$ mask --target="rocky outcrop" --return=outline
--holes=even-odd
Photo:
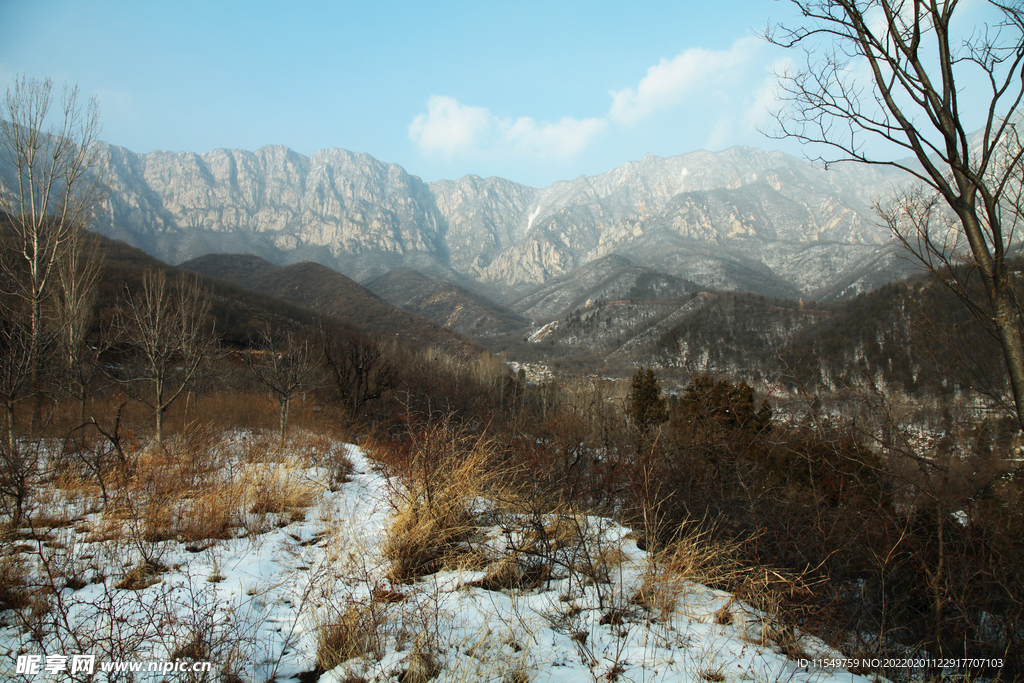
[[[396,165],[386,165],[367,155],[332,149],[307,158],[285,147],[265,147],[253,152],[220,149],[203,155],[161,152],[139,155],[111,146],[108,153],[112,190],[106,213],[100,218],[99,231],[140,245],[166,261],[179,262],[210,252],[251,252],[282,264],[314,259],[360,278],[387,269],[388,263],[399,263],[406,254],[424,251],[447,259],[443,222],[428,186]]]
[[[829,171],[784,154],[739,147],[717,153],[701,151],[665,159],[650,155],[598,176],[579,178],[536,189],[498,178],[469,177],[425,183],[400,167],[363,155],[332,148],[307,158],[285,147],[265,147],[256,151],[218,150],[204,154],[157,152],[140,155],[112,145],[104,150],[111,184],[111,195],[97,224],[99,231],[136,245],[175,264],[210,252],[252,253],[282,265],[311,259],[361,281],[401,266],[449,270],[497,291],[507,300],[613,253],[703,286],[761,290],[775,295],[826,296],[841,281],[846,294],[866,283],[893,279],[891,251],[887,234],[872,221],[871,200],[891,188],[893,172],[854,166]]]
[[[773,295],[816,294],[838,274],[825,266],[793,270],[777,252],[804,253],[810,245],[819,245],[847,267],[839,275],[862,265],[863,256],[888,248],[888,236],[871,220],[870,199],[884,191],[893,174],[854,167],[828,171],[786,155],[747,148],[734,148],[721,153],[697,152],[667,159],[650,156],[602,175],[557,184],[538,192],[531,208],[525,236],[505,249],[479,272],[482,279],[518,287],[541,284],[605,255],[622,254],[680,277],[713,286],[752,288],[757,282],[742,277],[735,281],[706,275],[730,262],[754,259],[767,268]],[[776,254],[772,262],[757,255],[761,251]]]

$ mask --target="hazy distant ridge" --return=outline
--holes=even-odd
[[[869,200],[887,190],[896,175],[860,166],[830,172],[789,155],[739,147],[716,153],[701,151],[665,159],[651,155],[597,176],[583,176],[538,190],[500,178],[469,177],[425,183],[396,164],[385,164],[369,156],[332,148],[307,157],[284,147],[264,147],[254,152],[221,149],[205,154],[156,152],[140,155],[119,147],[107,146],[112,193],[98,230],[140,246],[161,259],[176,263],[210,253],[253,253],[279,264],[313,260],[361,281],[404,265],[450,281],[460,276],[505,291],[508,299],[611,253],[707,287],[763,290],[777,295],[827,297],[855,291],[893,279],[888,236],[873,222]]]

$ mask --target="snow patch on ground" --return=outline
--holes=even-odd
[[[642,682],[793,681],[823,682],[860,680],[845,671],[803,666],[783,655],[770,635],[771,620],[722,592],[687,582],[656,586],[648,559],[621,525],[598,517],[580,518],[581,529],[620,554],[603,580],[596,581],[571,572],[560,574],[533,590],[489,590],[479,586],[486,573],[473,567],[436,573],[409,585],[390,585],[381,548],[392,511],[390,501],[396,489],[359,447],[344,445],[356,468],[349,481],[333,492],[324,483],[323,492],[301,521],[280,520],[280,526],[259,534],[212,542],[199,547],[169,541],[138,549],[89,539],[87,533],[74,528],[56,529],[49,540],[33,542],[37,572],[58,547],[67,550],[88,584],[60,591],[61,623],[39,643],[8,617],[0,631],[0,679],[34,681],[57,680],[48,674],[17,676],[14,670],[17,654],[96,654],[98,659],[167,660],[199,641],[215,671],[225,666],[250,681],[298,681],[298,675],[315,669],[320,632],[325,625],[343,619],[350,607],[363,610],[367,651],[322,674],[319,680],[328,683],[414,680],[406,672],[418,665],[441,681],[522,681],[555,682],[614,680]],[[141,591],[116,588],[117,578],[108,568],[138,562],[141,554],[150,554],[168,569]],[[498,556],[516,539],[506,530],[484,528],[479,542]],[[673,595],[672,608],[650,609],[636,599],[645,584]],[[804,636],[798,646],[809,657],[838,656],[820,641]],[[326,472],[311,467],[305,475],[321,483]],[[135,680],[157,682],[164,676],[142,673]]]

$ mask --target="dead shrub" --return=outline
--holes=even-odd
[[[417,642],[412,651],[405,661],[405,668],[398,678],[399,683],[424,683],[438,676],[442,672],[435,656],[429,650],[423,647],[421,643]]]
[[[386,616],[380,603],[372,600],[367,603],[352,602],[347,605],[343,612],[321,621],[317,626],[317,645],[316,664],[319,669],[328,672],[347,660],[366,654],[381,652]]]
[[[11,553],[0,557],[0,611],[9,610],[21,610],[30,605],[32,599],[31,592],[27,584],[28,572],[23,558],[20,553]]]
[[[401,478],[392,490],[392,502],[395,512],[382,549],[384,557],[392,564],[387,577],[394,583],[404,583],[455,564],[473,552],[471,540],[478,529],[477,516],[472,507],[477,500],[492,492],[501,475],[496,465],[493,444],[484,438],[462,433],[447,419],[410,436],[411,443],[377,444],[374,455],[383,458]]]
[[[128,571],[125,577],[115,584],[114,588],[137,591],[145,589],[160,582],[160,574],[167,570],[164,566],[151,561],[143,561]]]
[[[279,463],[270,463],[260,467],[251,477],[249,483],[249,511],[254,514],[261,515],[274,513],[278,514],[307,508],[312,505],[321,488],[316,483],[305,478],[300,464],[290,461]]]

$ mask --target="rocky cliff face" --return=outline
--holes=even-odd
[[[217,252],[253,253],[280,264],[313,259],[361,281],[402,265],[434,263],[504,292],[507,300],[613,253],[703,286],[761,290],[778,295],[833,296],[838,282],[846,295],[877,281],[892,280],[889,238],[872,220],[869,200],[887,190],[894,175],[860,166],[828,171],[787,155],[740,147],[716,153],[702,151],[665,159],[651,155],[598,176],[582,177],[538,190],[498,178],[467,177],[428,183],[366,155],[334,149],[306,157],[284,147],[265,147],[256,151],[218,150],[205,154],[155,152],[141,156],[111,145],[105,152],[113,192],[97,225],[100,232],[128,241],[171,263]]]
[[[335,149],[319,152],[310,159],[284,147],[265,147],[256,151],[218,150],[203,155],[161,152],[139,155],[111,146],[108,154],[112,191],[106,214],[101,217],[99,231],[140,245],[166,261],[178,262],[210,252],[248,252],[286,263],[312,259],[362,277],[379,267],[400,263],[405,253],[426,251],[446,260],[445,224],[426,185],[396,165],[386,165],[369,156]]]
[[[525,237],[511,244],[480,272],[482,279],[516,286],[540,284],[600,257],[616,253],[684,278],[720,288],[753,288],[759,278],[743,276],[742,271],[762,271],[772,282],[771,293],[813,295],[888,248],[888,236],[871,221],[870,198],[884,191],[891,175],[854,167],[828,172],[786,155],[736,147],[718,154],[699,152],[666,159],[650,156],[605,174],[558,184],[540,191],[529,210]],[[819,259],[806,257],[815,247],[821,252]]]

